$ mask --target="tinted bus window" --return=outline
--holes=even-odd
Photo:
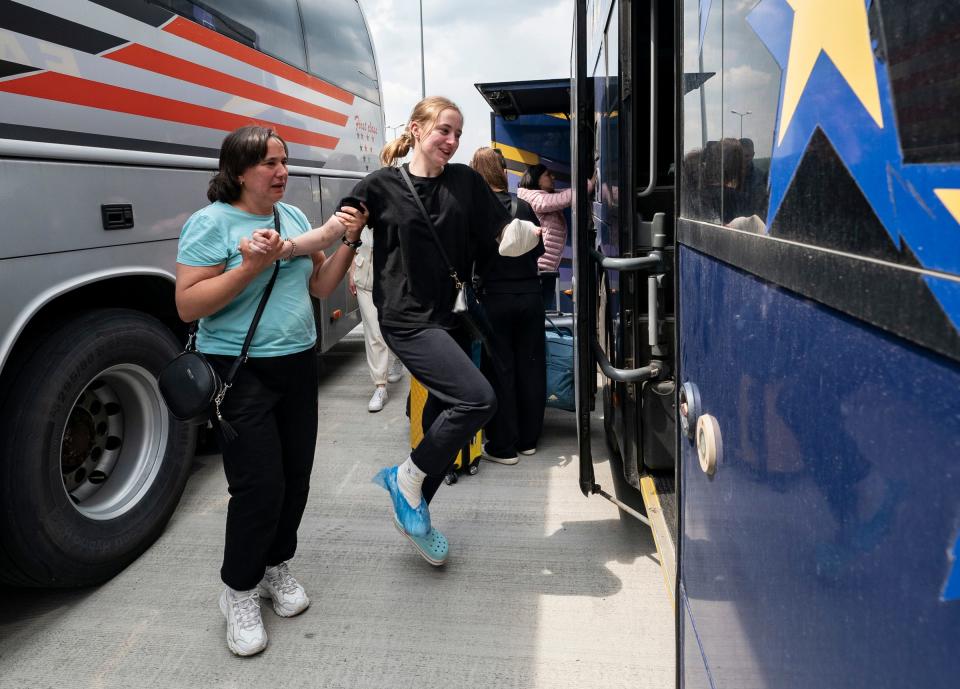
[[[368,32],[357,0],[302,0],[301,6],[305,28],[310,71],[328,81],[375,103],[379,103],[378,82],[374,55]]]
[[[721,12],[714,10],[701,17],[697,3],[685,2],[684,7],[684,44],[683,157],[680,163],[682,192],[680,210],[684,217],[716,223],[721,222],[723,197],[721,144],[723,115],[723,95],[720,75],[723,71],[722,58],[722,33]]]
[[[270,0],[269,4],[261,0],[205,0],[195,3],[182,1],[169,3],[173,6],[192,6],[192,12],[184,12],[181,7],[174,7],[175,11],[195,21],[245,42],[229,31],[223,31],[217,19],[228,25],[233,21],[252,31],[256,37],[256,48],[300,69],[306,69],[306,61],[303,44],[302,29],[296,0]],[[214,23],[212,27],[205,16],[211,14]]]

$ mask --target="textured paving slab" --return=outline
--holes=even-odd
[[[41,592],[1,589],[6,601],[0,610],[0,685],[3,689],[168,687],[181,688],[309,687],[446,689],[672,687],[674,679],[673,615],[649,530],[601,498],[584,499],[577,486],[576,441],[573,414],[549,410],[541,450],[512,467],[483,463],[480,474],[442,488],[432,506],[433,519],[451,541],[451,559],[445,568],[434,569],[419,558],[391,524],[386,494],[368,481],[380,466],[404,458],[408,429],[404,409],[407,379],[393,386],[385,411],[370,415],[365,408],[372,388],[359,341],[350,339],[331,351],[321,385],[321,426],[311,497],[300,533],[301,545],[291,568],[312,595],[312,608],[297,618],[283,620],[264,608],[270,646],[262,655],[247,659],[233,658],[224,643],[224,623],[216,603],[221,587],[218,577],[227,494],[218,455],[199,457],[180,507],[162,538],[132,566],[103,586],[83,591]],[[611,484],[599,421],[594,445],[599,483]]]

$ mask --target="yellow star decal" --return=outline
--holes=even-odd
[[[794,10],[794,19],[785,84],[780,130],[778,144],[782,142],[820,53],[825,52],[876,123],[882,128],[883,124],[878,85],[870,39],[867,13],[864,0],[786,0]]]
[[[960,223],[960,189],[941,188],[937,188],[933,190],[937,196],[958,223]]]

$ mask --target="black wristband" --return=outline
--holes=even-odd
[[[362,242],[359,238],[354,241],[349,241],[345,233],[341,238],[342,243],[351,248],[355,250],[359,249],[360,246],[362,246]]]

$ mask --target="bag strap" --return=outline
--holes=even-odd
[[[510,204],[510,211],[511,217],[516,218],[517,213],[518,209],[518,199],[515,197],[511,197]]]
[[[399,169],[402,176],[430,230],[432,236],[435,242],[443,260],[447,264],[449,273],[457,289],[461,289],[462,283],[444,249],[434,224],[421,199],[412,181],[406,168],[402,164]]]
[[[247,333],[239,355],[234,361],[225,378],[222,393],[218,396],[221,398],[232,384],[241,366],[247,359],[248,351],[267,302],[273,290],[280,267],[279,258],[275,263],[272,275],[261,298],[250,326]],[[199,320],[191,323],[188,333],[187,350],[195,348],[195,338]],[[278,210],[274,205],[274,223],[276,231],[280,235],[280,222]]]

